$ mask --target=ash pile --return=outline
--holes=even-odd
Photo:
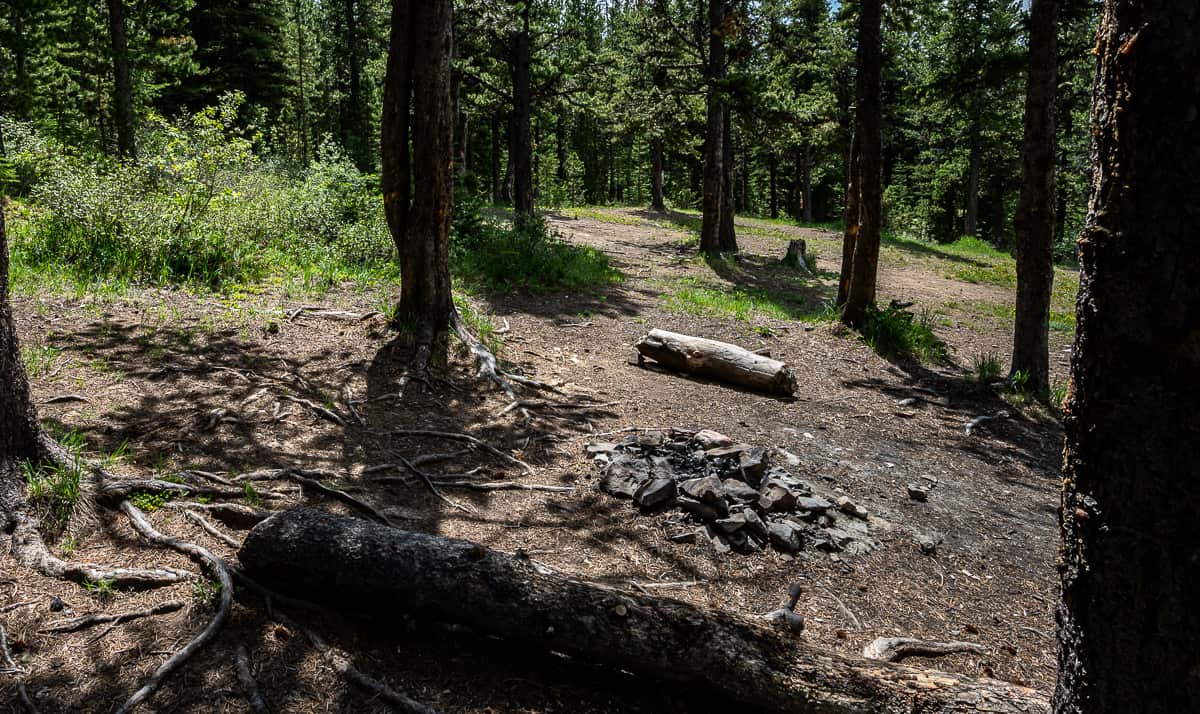
[[[668,529],[668,539],[679,543],[708,542],[720,553],[753,553],[762,551],[768,544],[777,551],[790,555],[806,549],[860,556],[880,547],[871,534],[868,512],[845,496],[833,498],[819,495],[813,485],[780,465],[772,464],[772,449],[740,443],[711,430],[693,431],[675,428],[668,431],[646,431],[628,436],[617,442],[591,442],[585,448],[601,472],[599,489],[616,497],[631,499],[643,512],[660,515],[675,526]]]

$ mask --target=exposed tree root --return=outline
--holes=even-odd
[[[281,399],[303,406],[307,408],[319,416],[340,426],[345,427],[347,422],[342,417],[328,408],[321,406],[310,400],[290,395],[280,395]]]
[[[117,625],[133,620],[174,612],[182,609],[185,604],[181,601],[168,601],[147,609],[117,614],[95,613],[53,623],[38,632],[44,634],[69,633],[92,627],[99,624],[110,623]]]
[[[40,525],[36,519],[24,513],[14,515],[17,524],[11,536],[11,551],[18,562],[46,576],[81,583],[109,582],[118,589],[159,587],[180,582],[193,576],[190,572],[168,568],[141,569],[119,568],[108,568],[98,565],[65,561],[52,555],[40,535]]]
[[[937,641],[908,638],[878,638],[864,647],[862,654],[865,659],[893,662],[898,662],[908,657],[918,656],[925,657],[936,657],[959,653],[985,654],[986,650],[980,644],[956,641]]]
[[[514,482],[486,482],[456,481],[439,481],[438,485],[445,488],[458,488],[484,492],[510,490],[534,491],[558,493],[566,493],[575,491],[573,487],[536,484],[525,484]]]
[[[233,588],[231,576],[223,561],[203,547],[167,536],[155,530],[140,510],[126,500],[119,505],[137,532],[151,542],[177,551],[207,566],[217,578],[221,586],[217,610],[211,621],[195,638],[156,669],[142,686],[117,710],[117,714],[126,714],[153,694],[165,679],[183,664],[194,654],[214,639],[228,618],[231,607]]]
[[[534,474],[534,470],[530,465],[471,435],[463,433],[425,430],[397,429],[386,433],[402,436],[427,436],[462,441],[473,445],[473,447],[485,450],[503,460],[522,469],[525,473],[530,475]]]
[[[389,519],[371,505],[341,490],[327,486],[307,476],[320,474],[324,476],[327,472],[290,470],[286,472],[286,477],[302,485],[334,498],[354,507],[365,513],[374,520],[385,525],[392,525]]]
[[[237,548],[241,545],[238,541],[221,531],[217,528],[201,515],[193,510],[188,509],[184,509],[184,516],[202,528],[205,532],[223,542],[227,545],[233,548]]]
[[[516,393],[509,379],[510,375],[499,369],[495,355],[474,334],[467,325],[456,308],[451,310],[451,326],[455,334],[475,357],[477,369],[477,376],[485,378],[497,385],[512,401],[517,401]]]
[[[123,499],[138,491],[157,492],[175,491],[191,495],[203,495],[230,498],[238,498],[245,495],[243,488],[198,485],[154,479],[143,480],[102,480],[97,489],[98,497],[105,500]],[[283,494],[270,491],[264,491],[259,494],[266,498],[284,498]]]
[[[247,702],[254,714],[268,714],[270,710],[260,692],[256,682],[250,670],[250,665],[248,653],[244,644],[238,643],[235,652],[235,667],[238,679],[242,687]]]
[[[163,507],[200,512],[206,512],[218,520],[233,528],[248,529],[272,515],[271,511],[255,508],[241,504],[221,502],[215,503],[206,503],[175,501],[168,501]]]
[[[14,675],[21,673],[22,673],[13,660],[7,642],[7,636],[4,627],[0,624],[0,653],[3,657],[5,665],[8,671],[13,674],[13,678],[15,682],[19,698],[21,703],[30,714],[38,714],[38,709],[28,694],[23,682]]]
[[[454,508],[466,512],[473,512],[471,509],[450,499],[442,494],[437,488],[428,474],[418,468],[410,461],[404,457],[398,456],[405,468],[418,477],[435,497]]]

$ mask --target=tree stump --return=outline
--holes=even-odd
[[[781,264],[787,267],[795,269],[809,275],[814,274],[808,263],[807,248],[805,239],[794,239],[789,241],[786,254],[781,260]]]

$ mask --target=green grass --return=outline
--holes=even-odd
[[[1003,263],[988,266],[971,265],[956,269],[949,277],[956,280],[976,284],[986,284],[1004,287],[1016,287],[1016,278],[1015,265]]]
[[[22,346],[21,351],[27,375],[31,378],[35,379],[51,373],[58,363],[61,353],[61,349],[50,345],[40,346]]]
[[[261,506],[263,502],[263,499],[261,495],[254,485],[252,481],[246,480],[243,487],[243,494],[245,499],[249,505],[257,508]]]
[[[959,307],[973,314],[990,317],[1010,322],[1015,320],[1015,308],[1011,305],[996,303],[988,301],[970,301],[964,304],[947,303],[947,307]],[[1053,332],[1073,332],[1075,328],[1075,314],[1073,310],[1064,311],[1052,309],[1049,316],[1049,330]]]
[[[976,380],[981,383],[986,384],[993,382],[999,377],[1003,369],[1003,363],[1001,357],[995,353],[985,353],[974,356],[972,363],[972,369]]]
[[[887,358],[914,358],[926,363],[945,361],[947,357],[945,345],[931,329],[932,313],[925,311],[919,316],[889,307],[883,310],[873,310],[868,313],[867,321],[860,331],[863,341],[877,353]]]
[[[103,579],[98,581],[86,580],[83,583],[84,588],[95,598],[102,601],[108,601],[114,599],[117,594],[113,580],[109,579]]]
[[[791,318],[791,312],[773,301],[764,293],[759,291],[727,290],[690,286],[681,288],[666,297],[666,307],[674,312],[696,315],[730,317],[740,321],[748,321],[758,317],[766,317],[784,320]]]
[[[565,208],[560,211],[561,215],[573,220],[588,219],[610,224],[635,226],[648,224],[648,222],[636,216],[632,216],[618,212],[608,208],[591,206],[579,206],[575,207]]]
[[[74,461],[70,465],[22,463],[22,468],[26,486],[26,493],[31,505],[46,529],[53,536],[61,535],[83,501],[81,486],[82,475],[80,455],[84,443],[82,435],[77,432],[68,432],[59,437],[60,443]]]

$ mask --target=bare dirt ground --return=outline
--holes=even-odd
[[[879,635],[973,640],[986,646],[987,655],[958,655],[919,664],[1049,689],[1053,683],[1056,519],[1061,430],[1044,412],[1011,406],[968,374],[973,355],[1009,350],[1009,324],[969,306],[1011,304],[1012,289],[950,280],[946,271],[964,258],[886,247],[880,277],[881,300],[908,300],[929,311],[952,359],[948,364],[890,363],[816,315],[835,288],[832,277],[803,281],[777,265],[787,237],[805,237],[821,268],[836,269],[840,248],[835,235],[752,221],[741,222],[741,262],[698,262],[681,219],[628,210],[551,218],[566,238],[605,250],[627,278],[613,287],[568,294],[496,296],[477,305],[508,326],[501,357],[517,368],[608,405],[583,409],[539,408],[528,425],[490,385],[477,381],[466,355],[454,354],[443,381],[398,383],[405,354],[381,319],[291,313],[306,302],[361,315],[375,311],[379,297],[345,286],[301,301],[274,291],[218,296],[149,289],[117,297],[17,296],[15,307],[43,419],[85,436],[89,457],[117,454],[114,471],[145,476],[191,468],[233,476],[257,469],[296,466],[330,470],[326,480],[373,504],[404,527],[469,539],[509,553],[520,549],[563,573],[754,616],[774,609],[792,581],[802,583],[808,642],[851,655]],[[791,559],[772,552],[719,555],[706,544],[675,544],[665,538],[668,525],[596,490],[596,472],[582,451],[591,434],[656,425],[713,429],[749,443],[785,449],[799,457],[801,475],[870,508],[882,549],[858,558],[808,550]],[[499,643],[431,622],[391,628],[342,616],[292,611],[362,670],[441,710],[510,712],[703,711],[718,708],[707,696]],[[192,583],[156,590],[105,595],[33,574],[0,560],[0,615],[24,683],[43,711],[111,711],[158,665],[197,632],[211,614],[206,588]],[[333,671],[300,633],[273,620],[254,594],[238,592],[230,624],[217,644],[194,658],[145,709],[158,711],[247,712],[232,660],[236,645],[246,645],[261,692],[276,712],[371,712],[387,708]],[[795,368],[800,386],[796,399],[784,401],[628,364],[634,341],[653,326],[763,348]],[[482,451],[462,454],[428,468],[440,474],[469,471],[527,483],[574,486],[572,493],[445,491],[467,510],[451,509],[400,471],[371,469],[406,457],[458,451],[456,442],[395,434],[406,428],[472,433],[537,467],[530,477]],[[76,518],[56,549],[74,559],[113,565],[158,564],[197,570],[185,557],[140,542],[123,518],[102,508],[95,519]],[[775,307],[739,317],[693,310],[670,297],[685,285],[753,293]],[[135,611],[171,599],[186,603],[175,613],[63,635],[38,632],[70,614]],[[309,505],[347,513],[347,506],[290,482],[256,483],[269,508]],[[237,552],[168,507],[149,515],[159,530],[203,545],[233,562]],[[1064,376],[1069,334],[1052,336],[1052,368]],[[11,676],[0,680],[0,710],[19,711]],[[906,483],[937,483],[926,503],[909,500]],[[967,421],[1003,410],[1010,414],[965,434]],[[340,425],[286,396],[307,399],[344,419]],[[922,554],[917,535],[943,538],[936,555]],[[71,612],[50,612],[56,596]],[[246,532],[221,526],[238,541]]]

